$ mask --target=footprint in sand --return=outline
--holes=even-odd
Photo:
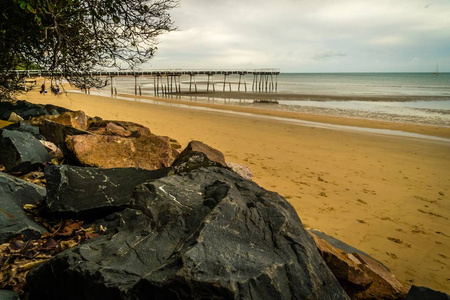
[[[363,204],[367,205],[367,202],[361,199],[357,199],[358,202]]]
[[[409,248],[411,248],[411,245],[407,243],[405,243],[401,240],[397,238],[391,237],[387,237],[388,240],[393,241],[393,242],[398,244],[402,244]]]
[[[398,259],[398,258],[395,253],[386,252],[386,254],[390,257],[395,260]]]

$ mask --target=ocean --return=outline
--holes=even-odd
[[[450,127],[450,73],[441,73],[436,76],[430,73],[300,73],[282,73],[275,77],[277,90],[272,92],[264,92],[258,93],[252,92],[252,85],[253,75],[245,75],[247,93],[241,83],[240,93],[238,87],[239,75],[230,75],[231,89],[226,83],[224,92],[223,75],[214,75],[215,88],[216,92],[206,92],[207,76],[196,75],[197,93],[190,92],[189,76],[182,76],[181,81],[181,94],[159,95],[165,97],[200,102],[214,102],[233,105],[263,107],[269,109],[328,115],[389,121]],[[117,93],[122,94],[135,94],[134,77],[121,77],[116,79]],[[142,95],[155,96],[154,89],[154,79],[150,77],[139,77],[139,84]],[[109,92],[109,87],[105,87],[105,92]]]

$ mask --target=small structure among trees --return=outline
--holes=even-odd
[[[157,37],[161,34],[175,29],[168,11],[177,5],[178,0],[15,0],[1,0],[0,5],[0,98],[8,97],[12,91],[19,89],[24,79],[13,70],[40,68],[51,72],[67,74],[63,77],[78,88],[83,85],[92,87],[101,86],[100,80],[82,74],[102,68],[120,67],[124,64],[131,68],[150,59],[157,49]],[[51,80],[61,79],[54,75]]]

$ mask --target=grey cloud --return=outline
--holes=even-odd
[[[397,71],[427,71],[430,65],[435,65],[437,61],[446,61],[447,65],[439,63],[443,72],[450,69],[450,21],[446,12],[450,11],[450,2],[446,0],[434,0],[432,5],[426,5],[423,0],[381,0],[375,1],[329,0],[314,1],[298,0],[226,0],[180,0],[180,7],[172,11],[173,19],[179,30],[161,37],[157,54],[149,63],[156,68],[218,68],[224,66],[234,68],[250,66],[263,67],[278,67],[285,71],[313,72],[318,71],[391,71],[394,66]],[[411,62],[411,57],[421,57],[420,61]]]
[[[327,49],[328,50],[323,50],[318,52],[314,54],[313,59],[318,60],[326,59],[334,57],[343,57],[347,55],[346,53],[339,51],[334,51]]]

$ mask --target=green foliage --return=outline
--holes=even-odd
[[[107,67],[119,67],[125,62],[131,68],[151,58],[155,53],[157,42],[156,37],[165,32],[175,30],[168,11],[177,5],[177,0],[30,0],[1,0],[0,5],[0,97],[18,88],[21,80],[13,70],[37,67],[53,72],[55,77],[60,74],[75,85],[97,86],[100,82],[81,74]]]

